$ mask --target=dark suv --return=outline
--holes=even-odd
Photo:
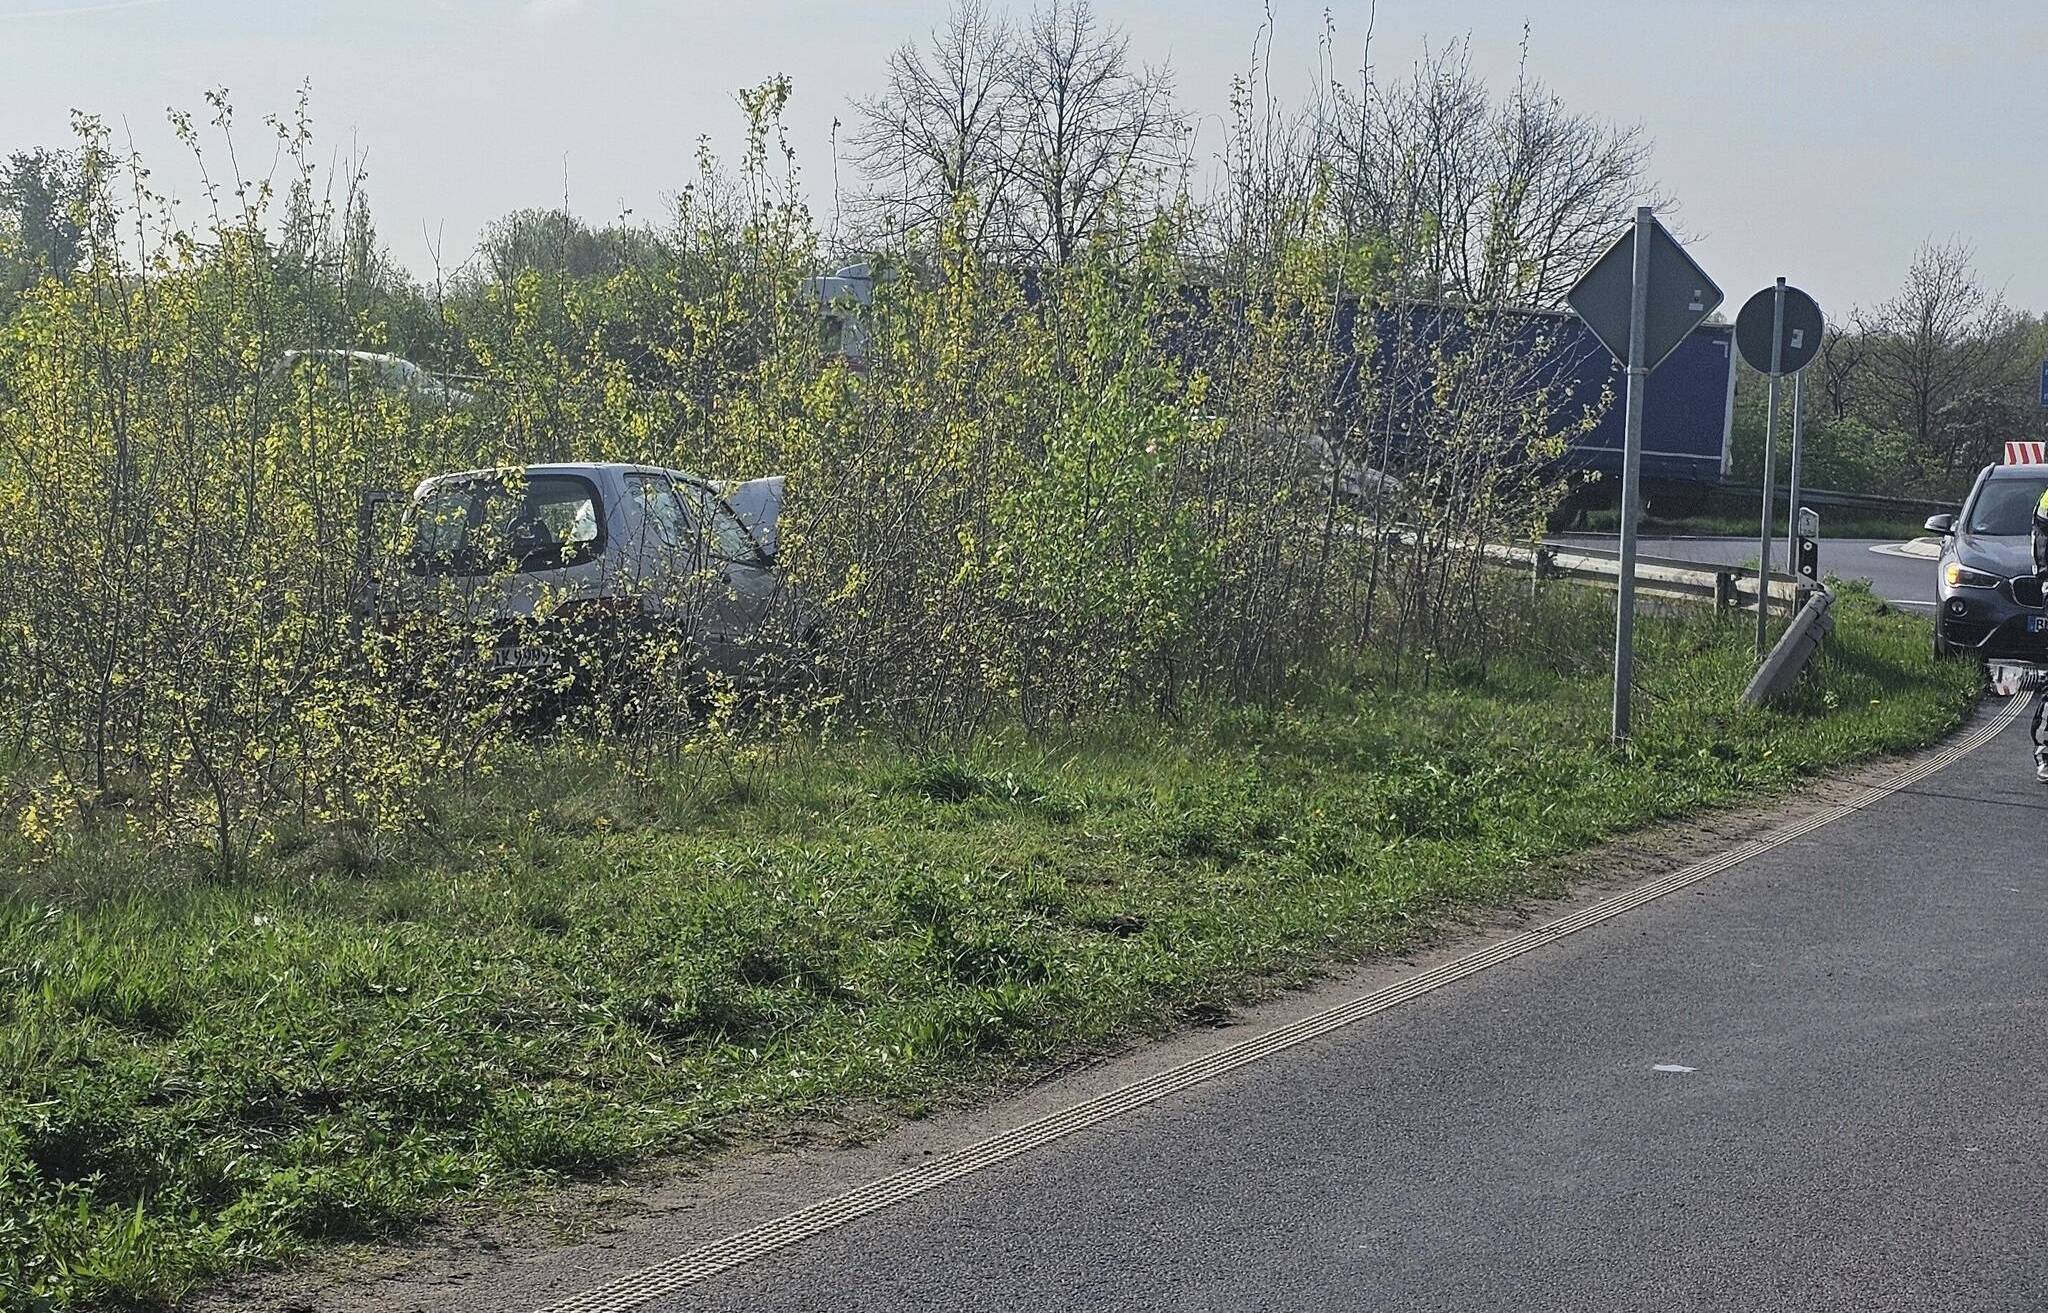
[[[1927,520],[1926,529],[1944,538],[1939,565],[1934,646],[1937,657],[1968,653],[1981,656],[2032,661],[2048,660],[2048,609],[2044,609],[2043,587],[2035,572],[2031,541],[2033,511],[2048,488],[2048,465],[1998,465],[1983,469],[1958,516],[1940,515]]]

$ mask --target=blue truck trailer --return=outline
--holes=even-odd
[[[1453,307],[1413,304],[1367,311],[1367,346],[1380,379],[1399,378],[1416,405],[1429,404],[1425,360],[1447,336],[1486,332],[1502,364],[1548,390],[1560,428],[1592,410],[1600,416],[1588,431],[1572,434],[1562,461],[1569,470],[1618,476],[1623,446],[1625,372],[1577,315],[1561,311],[1514,309],[1481,314]],[[1643,478],[1647,497],[1670,502],[1701,498],[1729,475],[1736,366],[1732,324],[1710,323],[1699,327],[1650,375],[1644,408]],[[874,277],[868,266],[858,265],[812,281],[809,289],[826,320],[828,349],[856,360],[864,351],[861,313],[872,304]],[[1337,368],[1332,384],[1333,409],[1340,413],[1356,402],[1361,376],[1358,345],[1361,302],[1351,298],[1339,304],[1335,324]],[[1184,306],[1168,317],[1197,325],[1214,309],[1207,288],[1183,288]],[[1166,335],[1182,355],[1200,357],[1199,328],[1187,339],[1171,325]],[[1037,279],[1025,278],[1027,299],[1036,299]]]
[[[1724,483],[1732,468],[1732,432],[1736,371],[1732,324],[1707,324],[1696,328],[1648,378],[1644,404],[1642,471],[1645,479],[1701,485]],[[1567,458],[1572,467],[1620,475],[1624,430],[1625,372],[1577,316],[1561,316],[1558,353],[1561,377],[1570,378],[1575,400],[1596,399],[1609,387],[1615,400],[1590,432],[1574,439]]]
[[[1559,431],[1570,434],[1562,463],[1569,470],[1619,475],[1624,431],[1625,372],[1577,315],[1525,308],[1486,312],[1424,304],[1366,311],[1363,334],[1356,302],[1340,306],[1335,326],[1339,370],[1333,385],[1334,409],[1342,416],[1356,405],[1369,360],[1378,405],[1387,404],[1383,389],[1394,387],[1393,409],[1410,413],[1415,432],[1427,431],[1425,411],[1434,404],[1430,362],[1441,352],[1479,352],[1480,368],[1514,374],[1518,389],[1547,393],[1547,411]],[[1646,486],[1681,485],[1702,490],[1722,483],[1730,472],[1735,363],[1732,325],[1706,324],[1699,327],[1650,375],[1644,406],[1643,474]],[[1598,416],[1589,428],[1575,432],[1588,414]]]

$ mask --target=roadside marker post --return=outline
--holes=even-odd
[[[1820,518],[1817,512],[1809,508],[1801,507],[1794,511],[1795,541],[1792,571],[1801,582],[1800,589],[1802,597],[1821,585],[1818,560],[1820,532]]]
[[[1618,744],[1629,736],[1632,695],[1635,576],[1640,507],[1643,410],[1648,376],[1722,301],[1723,293],[1656,219],[1651,206],[1638,207],[1633,225],[1589,267],[1567,295],[1567,302],[1627,372],[1611,737]]]

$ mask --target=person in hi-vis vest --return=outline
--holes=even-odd
[[[2036,692],[2031,732],[2035,750],[2037,779],[2048,784],[2048,742],[2044,742],[2044,722],[2048,722],[2048,681]],[[2048,490],[2044,492],[2034,511],[2032,526],[2032,549],[2036,575],[2048,583]]]

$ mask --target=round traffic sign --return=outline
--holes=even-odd
[[[1736,320],[1735,339],[1744,360],[1761,373],[1795,374],[1813,360],[1820,348],[1824,325],[1821,309],[1812,297],[1799,289],[1783,285],[1783,334],[1777,369],[1773,371],[1772,352],[1776,300],[1781,288],[1775,285],[1759,291],[1745,303]]]

